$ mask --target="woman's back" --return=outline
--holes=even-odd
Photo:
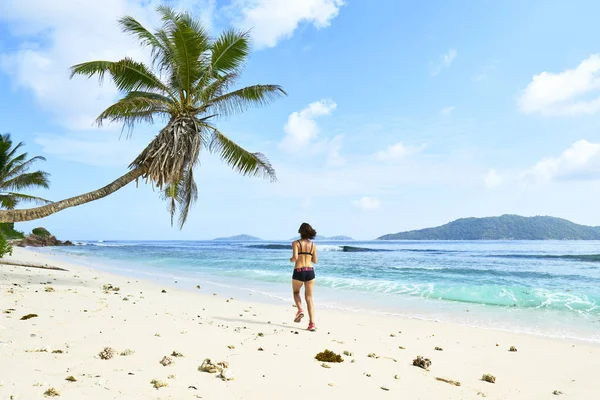
[[[295,262],[295,268],[304,268],[313,266],[313,260],[315,260],[315,246],[313,242],[307,239],[301,239],[294,242],[294,253],[297,254]]]

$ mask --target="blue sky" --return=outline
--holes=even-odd
[[[63,239],[204,239],[247,232],[268,239],[286,239],[294,235],[300,222],[310,221],[322,235],[347,235],[367,240],[383,234],[438,225],[460,217],[508,214],[560,216],[583,224],[600,225],[596,204],[600,191],[600,30],[596,20],[600,7],[597,1],[481,1],[237,0],[184,0],[170,3],[194,13],[216,33],[227,27],[252,28],[254,47],[241,84],[274,83],[282,85],[289,95],[270,106],[220,121],[221,128],[249,150],[265,152],[277,169],[279,183],[240,177],[207,153],[197,174],[200,198],[183,230],[171,227],[165,205],[150,187],[131,185],[105,199],[58,213],[45,219],[16,225],[24,231],[43,224]],[[53,175],[51,189],[34,194],[57,200],[99,188],[126,172],[128,164],[161,127],[140,125],[129,140],[120,137],[119,126],[93,127],[94,117],[119,96],[110,84],[99,86],[95,80],[68,79],[68,66],[93,59],[118,59],[126,55],[145,61],[149,55],[131,39],[119,32],[115,19],[129,13],[151,27],[157,24],[154,10],[159,0],[108,0],[83,6],[76,0],[35,1],[4,0],[0,6],[0,130],[26,142],[27,152],[48,158],[42,167]]]

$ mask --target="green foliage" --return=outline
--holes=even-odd
[[[21,202],[32,202],[40,204],[46,204],[51,202],[47,200],[39,197],[21,193],[19,191],[41,188],[49,188],[49,173],[41,171],[28,172],[32,165],[38,161],[45,161],[45,158],[38,156],[27,159],[27,153],[22,153],[17,155],[17,151],[25,144],[21,142],[14,146],[11,139],[10,134],[0,135],[0,208],[12,210]]]
[[[32,234],[45,238],[46,237],[51,236],[50,232],[46,229],[42,227],[37,227],[39,228],[35,228],[32,230]]]
[[[13,248],[12,246],[7,240],[1,232],[0,234],[0,258],[1,258],[8,254],[8,255],[12,255]]]
[[[9,240],[16,239],[20,239],[24,238],[24,233],[20,231],[15,230],[14,227],[14,223],[0,223],[0,234],[2,234],[3,235],[5,239]]]
[[[600,227],[595,227],[579,225],[564,219],[546,216],[526,217],[515,215],[503,215],[499,217],[471,218],[459,219],[438,227],[385,235],[377,239],[384,240],[600,240]]]
[[[71,68],[71,75],[97,76],[101,81],[108,76],[124,96],[101,113],[96,120],[97,124],[116,122],[131,130],[139,123],[154,123],[156,117],[169,122],[129,166],[133,169],[144,168],[143,178],[160,189],[163,199],[167,201],[172,223],[177,213],[180,228],[184,224],[192,204],[196,201],[198,192],[193,173],[194,168],[199,164],[200,149],[204,148],[217,156],[243,176],[262,176],[275,181],[275,171],[264,155],[246,150],[217,129],[212,120],[245,111],[249,107],[266,105],[285,94],[279,85],[255,85],[232,90],[239,78],[250,53],[249,32],[228,30],[213,39],[208,30],[188,13],[179,13],[166,6],[158,6],[157,11],[163,23],[155,32],[150,32],[131,16],[120,18],[119,23],[123,31],[137,38],[142,46],[149,48],[152,62],[148,65],[127,58],[117,61],[94,61],[77,64]]]

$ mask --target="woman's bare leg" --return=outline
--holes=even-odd
[[[301,281],[296,280],[292,280],[293,294],[294,300],[298,310],[302,310],[302,302],[300,292],[301,287],[302,289],[303,282]]]
[[[314,278],[313,280],[305,282],[305,299],[307,304],[307,308],[309,316],[310,323],[315,323],[314,312],[313,296],[312,295],[315,282]]]

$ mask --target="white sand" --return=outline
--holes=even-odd
[[[228,301],[222,294],[214,296],[202,289],[195,292],[160,287],[153,283],[113,275],[58,261],[53,256],[16,248],[13,259],[50,263],[70,270],[66,272],[0,265],[0,311],[15,309],[12,313],[0,313],[0,399],[40,399],[51,386],[65,399],[369,399],[556,399],[600,399],[600,345],[400,318],[317,309],[317,333],[306,332],[307,319],[298,325],[292,322],[296,310],[290,305],[282,306],[253,303],[250,296]],[[205,358],[228,362],[235,379],[227,382],[197,369]],[[348,349],[354,356],[344,356],[345,361],[325,369],[314,357],[325,348],[340,353]],[[132,355],[103,360],[96,356],[105,347],[136,351]],[[412,361],[419,354],[433,360],[429,371],[412,366]],[[174,350],[185,355],[166,368],[158,362]],[[437,380],[436,376],[461,381],[460,388]],[[167,382],[168,386],[156,390],[150,383],[154,378]],[[495,385],[480,379],[485,372],[497,376]],[[118,292],[103,293],[105,283],[121,288]],[[30,352],[47,346],[65,353]],[[32,313],[38,314],[37,318],[21,321],[20,317]],[[77,382],[66,382],[67,375],[75,377]],[[508,352],[509,346],[516,346],[519,352]],[[51,286],[55,292],[45,292],[45,286]],[[560,396],[553,395],[554,389],[563,392]],[[374,352],[379,358],[367,357]],[[438,345],[443,351],[433,350]]]

